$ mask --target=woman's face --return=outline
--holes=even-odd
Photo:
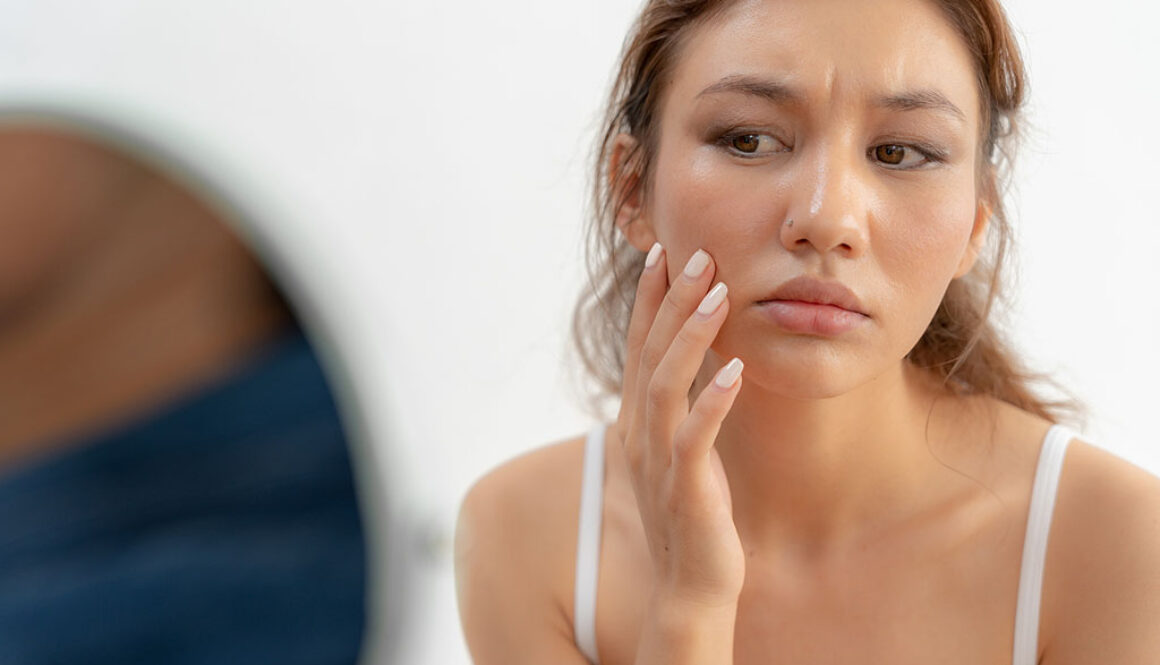
[[[979,204],[976,186],[980,102],[971,58],[963,41],[933,3],[922,0],[842,0],[748,1],[689,33],[662,102],[653,177],[632,240],[646,250],[654,237],[667,247],[672,280],[695,249],[704,248],[717,260],[717,279],[728,284],[731,312],[712,349],[721,357],[739,356],[747,363],[746,380],[797,397],[824,397],[843,393],[899,365],[929,324],[951,279],[969,270],[984,232],[987,209]],[[801,276],[847,287],[857,299],[856,314],[805,303],[812,294],[793,293],[779,303],[771,300],[780,286]]]

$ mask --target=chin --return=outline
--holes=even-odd
[[[866,382],[865,377],[859,377],[847,370],[828,367],[804,366],[800,363],[778,364],[771,365],[762,363],[755,367],[747,363],[745,369],[746,385],[761,386],[763,390],[787,398],[802,400],[820,400],[838,397],[851,392]]]
[[[838,397],[852,392],[886,374],[891,366],[897,366],[899,362],[885,362],[885,358],[871,356],[864,347],[851,344],[835,344],[833,340],[799,337],[754,349],[750,346],[714,348],[715,353],[725,360],[737,356],[745,362],[744,377],[745,385],[783,397],[802,400],[817,400]]]

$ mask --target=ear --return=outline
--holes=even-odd
[[[610,155],[608,168],[613,204],[622,203],[615,213],[615,224],[631,245],[640,251],[647,252],[657,240],[654,229],[645,215],[643,202],[638,140],[627,133],[620,133],[615,137]]]
[[[982,250],[985,243],[992,213],[991,206],[985,200],[980,200],[976,207],[976,214],[968,244],[954,277],[958,278],[967,274],[975,264]]]

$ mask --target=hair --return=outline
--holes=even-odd
[[[1004,276],[1012,246],[1012,230],[1003,201],[1017,145],[1027,84],[1023,62],[1013,31],[998,0],[933,0],[967,44],[974,63],[980,97],[980,147],[976,169],[979,193],[992,210],[987,241],[971,272],[951,282],[932,320],[905,360],[936,375],[956,395],[989,395],[1055,423],[1065,415],[1081,415],[1083,407],[1073,398],[1050,401],[1036,394],[1034,383],[1057,385],[1045,376],[1027,371],[995,322],[996,304],[1006,301]],[[660,105],[688,35],[735,4],[735,0],[648,0],[625,41],[594,151],[587,251],[590,284],[578,301],[573,316],[573,338],[585,369],[598,386],[597,399],[619,394],[625,362],[625,341],[637,283],[644,266],[644,254],[630,245],[616,224],[617,215],[633,194],[647,200],[658,142]],[[613,174],[608,167],[617,135],[629,133],[636,141],[620,161],[624,165]]]

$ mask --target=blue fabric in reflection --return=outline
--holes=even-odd
[[[186,664],[268,663],[313,665],[355,662],[364,628],[364,542],[346,443],[336,408],[318,362],[305,338],[297,333],[263,350],[256,359],[227,379],[136,424],[6,474],[0,480],[0,662],[6,665],[163,663]]]

